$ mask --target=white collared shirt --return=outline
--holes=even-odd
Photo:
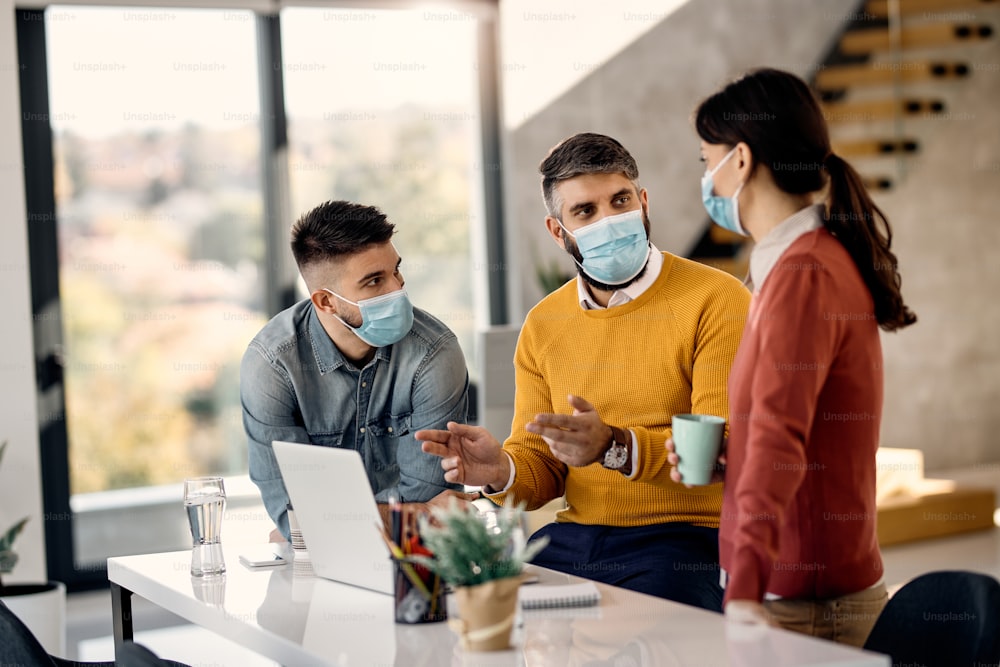
[[[755,245],[750,257],[750,276],[755,292],[759,291],[767,277],[779,259],[791,245],[801,236],[823,226],[823,204],[814,204],[801,209],[780,223]]]
[[[663,255],[650,241],[647,257],[646,268],[640,279],[628,286],[613,292],[607,307],[610,308],[627,303],[637,298],[656,282],[663,265]],[[577,279],[578,297],[581,308],[585,310],[597,310],[606,308],[595,302],[586,283],[582,276],[578,275]]]

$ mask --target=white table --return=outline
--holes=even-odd
[[[404,625],[394,623],[391,597],[318,578],[296,565],[252,571],[238,563],[238,548],[226,547],[227,574],[213,583],[189,576],[189,551],[108,558],[108,575],[111,583],[116,647],[132,637],[131,594],[136,594],[171,612],[284,665],[399,665],[403,666],[478,665],[520,667],[583,665],[678,665],[759,667],[812,666],[888,667],[888,657],[776,629],[738,627],[726,623],[721,615],[599,583],[602,596],[600,607],[523,612],[512,650],[494,653],[466,653],[447,623]],[[571,582],[579,578],[538,569],[542,583]],[[449,599],[449,611],[454,618],[455,608]]]

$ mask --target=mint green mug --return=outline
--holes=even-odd
[[[704,485],[710,482],[722,445],[725,423],[725,419],[714,415],[694,414],[677,414],[672,417],[672,435],[675,451],[679,458],[677,467],[684,484],[695,485]]]

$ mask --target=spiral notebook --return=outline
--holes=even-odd
[[[519,591],[520,604],[523,609],[544,609],[574,607],[584,607],[596,605],[600,602],[601,594],[594,583],[589,581],[575,584],[547,585],[539,584],[523,587]]]

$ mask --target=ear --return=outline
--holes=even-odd
[[[311,293],[310,298],[315,308],[319,311],[330,314],[336,314],[336,310],[335,296],[324,290],[316,290]]]
[[[646,188],[641,188],[639,192],[639,197],[642,207],[646,212],[647,216],[649,212],[648,195]]]
[[[754,157],[750,148],[746,143],[741,141],[736,146],[736,152],[732,159],[736,164],[737,169],[742,179],[746,179],[753,169],[754,163]]]
[[[554,239],[555,243],[565,250],[564,232],[556,218],[552,216],[546,216],[545,221],[546,227],[550,235]]]

